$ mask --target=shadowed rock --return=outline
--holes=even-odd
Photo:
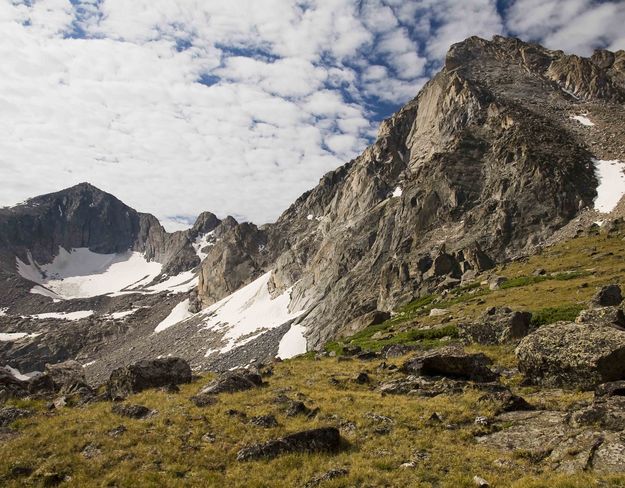
[[[237,461],[245,461],[266,458],[271,459],[283,454],[294,453],[333,452],[338,452],[340,447],[341,439],[338,429],[331,427],[326,427],[299,432],[277,439],[271,440],[265,443],[253,445],[242,449],[237,453]]]
[[[499,376],[488,367],[492,362],[488,357],[481,353],[475,354],[469,354],[465,352],[460,348],[451,346],[419,354],[410,359],[402,365],[402,371],[409,374],[425,376],[447,376],[445,377],[482,382],[487,382],[496,380]]]
[[[220,377],[210,383],[199,392],[197,396],[206,395],[213,395],[223,393],[232,393],[240,391],[244,391],[253,388],[258,387],[262,385],[262,379],[260,375],[246,370],[239,370],[231,372],[223,373]]]
[[[520,339],[529,333],[532,314],[528,312],[513,311],[506,307],[493,307],[486,312],[478,321],[472,323],[464,324],[459,326],[461,337],[470,342],[490,345],[508,343]]]
[[[8,425],[17,419],[31,416],[34,413],[30,410],[12,407],[8,407],[0,409],[0,427],[4,427]]]
[[[109,380],[107,384],[107,390],[111,399],[122,399],[131,394],[139,392],[146,389],[191,382],[192,376],[191,370],[189,365],[185,360],[178,358],[162,358],[164,359],[146,360],[140,361],[132,365],[116,369],[112,372]]]
[[[617,284],[613,284],[602,287],[592,299],[592,304],[596,306],[616,306],[621,303],[623,299],[620,288]]]
[[[125,404],[119,403],[112,406],[112,412],[118,415],[130,418],[137,419],[141,419],[145,418],[153,412],[150,409],[142,405],[132,404]]]

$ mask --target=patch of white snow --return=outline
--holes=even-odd
[[[92,310],[88,310],[86,311],[64,312],[55,312],[35,314],[29,316],[30,318],[39,319],[59,319],[64,320],[75,321],[92,316],[95,312]]]
[[[314,215],[312,214],[308,214],[307,216],[307,220],[311,221],[312,219],[313,221]]]
[[[86,248],[78,248],[68,251],[60,246],[59,253],[51,263],[43,265],[36,264],[30,255],[28,264],[16,258],[18,271],[21,276],[40,285],[33,288],[30,292],[50,296],[54,293],[59,299],[84,298],[106,294],[122,290],[132,285],[137,285],[151,281],[161,272],[162,267],[161,263],[147,261],[141,253],[128,251],[124,253],[114,254],[101,254],[95,253]]]
[[[212,246],[215,244],[209,241],[214,234],[214,231],[211,231],[206,234],[197,237],[195,241],[192,245],[197,255],[202,262],[206,257],[208,253],[201,251],[208,246]]]
[[[267,272],[256,280],[201,312],[205,317],[202,327],[224,333],[223,340],[228,343],[220,349],[221,353],[227,352],[235,347],[243,345],[266,331],[277,327],[300,316],[304,311],[291,311],[289,307],[291,300],[291,289],[272,299],[267,286],[272,272]]]
[[[279,344],[277,357],[283,359],[287,359],[307,352],[307,342],[304,333],[306,328],[297,324],[293,324],[287,333],[282,338]]]
[[[21,373],[19,370],[8,365],[6,365],[5,368],[13,377],[19,380],[23,381],[27,381],[31,379],[31,378],[42,374],[41,372],[37,371],[30,372],[28,373]]]
[[[571,116],[570,118],[577,121],[583,125],[586,126],[591,127],[595,125],[586,115],[578,115],[576,116]]]
[[[595,170],[599,183],[597,190],[597,196],[594,203],[595,210],[604,213],[609,213],[614,209],[623,195],[625,195],[625,163],[618,160],[595,160]]]
[[[161,322],[157,326],[154,331],[156,333],[160,332],[194,315],[188,310],[189,304],[189,298],[181,302],[175,306],[167,317]]]
[[[135,312],[139,310],[139,308],[133,308],[133,309],[115,312],[105,315],[105,317],[113,319],[119,319],[124,318],[135,313]]]
[[[403,193],[402,188],[399,186],[397,186],[393,192],[392,195],[392,197],[401,197]]]

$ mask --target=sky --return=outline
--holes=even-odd
[[[409,101],[439,68],[450,45],[472,35],[489,38],[496,34],[511,35],[579,55],[590,55],[594,48],[625,49],[625,1],[557,0],[51,0],[0,0],[0,206],[10,206],[33,196],[57,190],[85,181],[113,194],[137,210],[155,214],[169,231],[186,227],[203,210],[259,224],[274,221],[301,193],[315,186],[322,175],[357,156],[375,137],[379,122]]]

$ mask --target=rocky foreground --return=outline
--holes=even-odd
[[[417,300],[388,316],[372,316],[370,324],[353,335],[328,344],[325,351],[214,375],[195,376],[186,361],[173,357],[147,360],[117,368],[103,384],[88,384],[81,364],[72,361],[46,367],[45,373],[22,382],[9,371],[0,371],[0,483],[4,486],[360,486],[367,487],[390,486],[621,486],[625,481],[625,325],[621,289],[625,243],[618,221],[608,229],[590,228],[581,236],[474,278],[470,283]]]

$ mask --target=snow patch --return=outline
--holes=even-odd
[[[27,336],[29,334],[25,333],[0,333],[0,341],[9,342],[18,340]]]
[[[95,360],[88,362],[82,365],[84,367],[82,368],[90,366],[96,363],[97,361],[98,360]]]
[[[8,315],[6,313],[6,311],[9,309],[7,308],[0,308],[0,316],[4,316]]]
[[[192,245],[197,255],[200,259],[202,261],[209,255],[201,250],[209,246],[213,246],[215,242],[209,242],[214,234],[214,231],[211,231],[206,234],[197,237]]]
[[[156,333],[160,332],[194,315],[188,310],[189,306],[189,298],[181,302],[175,306],[167,317],[161,322],[157,326],[154,331]]]
[[[577,121],[583,125],[586,126],[591,127],[595,125],[585,114],[583,115],[571,116],[570,118]]]
[[[5,368],[13,377],[19,380],[23,381],[27,381],[31,379],[31,378],[42,374],[41,372],[37,371],[35,371],[27,373],[22,374],[19,370],[8,365],[6,365]]]
[[[120,319],[128,316],[133,314],[141,308],[134,308],[132,309],[123,311],[113,312],[104,316],[107,318],[116,319]]]
[[[402,188],[399,186],[397,186],[393,192],[391,196],[395,198],[397,197],[401,197],[403,193]]]
[[[197,286],[198,282],[198,278],[193,271],[186,271],[174,276],[173,276],[162,282],[145,289],[154,292],[168,291],[177,292],[184,292],[189,291]]]
[[[228,343],[219,351],[225,353],[238,346],[246,344],[266,331],[277,327],[300,316],[304,311],[290,311],[289,306],[291,302],[291,289],[272,299],[267,286],[271,276],[271,272],[267,272],[256,280],[201,312],[204,317],[202,324],[203,328],[225,333],[222,339]]]
[[[162,266],[159,262],[148,262],[141,253],[129,251],[124,253],[114,254],[101,254],[95,253],[86,248],[76,248],[68,251],[59,246],[59,253],[51,263],[43,265],[34,262],[29,254],[27,264],[16,257],[18,271],[21,276],[40,285],[33,288],[30,292],[47,296],[66,299],[79,298],[85,298],[117,292],[134,285],[146,284],[153,280],[161,272]]]
[[[0,342],[12,342],[17,341],[24,338],[34,338],[42,334],[38,333],[0,333]]]
[[[599,182],[597,190],[597,196],[594,202],[594,209],[603,213],[609,213],[614,209],[623,195],[625,195],[625,163],[618,160],[595,160],[595,172]]]
[[[311,221],[312,220],[314,219],[314,215],[312,214],[308,214],[307,216],[307,220]]]
[[[293,324],[287,333],[282,338],[279,345],[277,357],[283,359],[287,359],[307,352],[307,342],[304,333],[307,329],[305,327],[297,324]]]
[[[37,319],[59,319],[64,320],[75,321],[92,316],[94,313],[93,309],[86,311],[64,312],[54,312],[48,313],[34,314],[27,317]]]

